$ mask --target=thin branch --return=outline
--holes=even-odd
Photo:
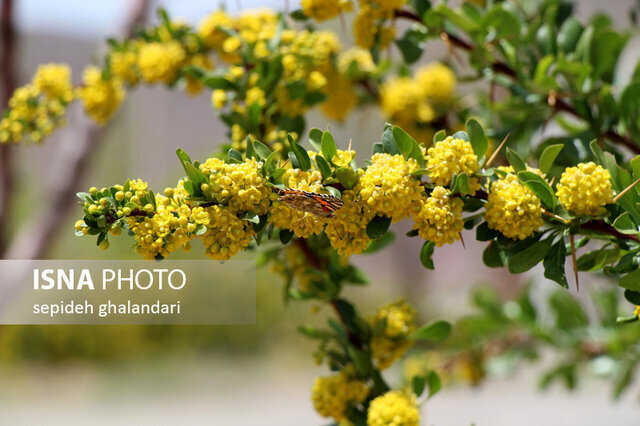
[[[14,5],[13,0],[3,0],[0,15],[1,50],[0,57],[0,65],[1,75],[0,88],[1,92],[0,97],[0,107],[3,111],[8,105],[8,102],[16,86],[15,69],[15,29],[13,23],[13,13]],[[1,258],[6,248],[8,236],[7,231],[9,228],[9,206],[11,201],[13,189],[13,177],[14,173],[11,160],[13,149],[10,143],[0,143],[0,256]]]
[[[594,231],[609,235],[621,240],[631,240],[636,242],[640,242],[640,238],[636,235],[630,234],[624,234],[615,229],[614,227],[608,224],[602,219],[592,220],[586,223],[581,225],[581,229],[591,230]]]

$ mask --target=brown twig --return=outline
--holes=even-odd
[[[0,85],[1,94],[0,97],[0,107],[3,111],[8,105],[8,102],[16,86],[15,71],[15,29],[13,23],[13,0],[3,0],[0,15],[1,50],[0,59],[1,80]],[[9,205],[12,197],[13,187],[13,169],[11,160],[13,147],[7,143],[2,143],[0,146],[0,259],[6,248],[8,236],[7,231],[9,228]]]
[[[625,240],[631,240],[636,242],[640,242],[640,238],[636,235],[630,234],[624,234],[615,229],[614,227],[608,224],[602,219],[597,220],[592,220],[582,225],[581,224],[581,228],[598,232],[612,236],[618,239]]]

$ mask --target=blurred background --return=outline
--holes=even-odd
[[[315,414],[309,396],[314,377],[327,373],[326,368],[315,366],[311,357],[315,344],[296,333],[298,323],[321,323],[330,311],[313,314],[309,303],[282,304],[281,279],[262,268],[258,275],[257,322],[250,326],[0,326],[0,425],[67,425],[84,424],[169,425],[173,424],[310,425],[330,423]],[[84,119],[71,111],[68,125],[41,145],[11,147],[11,167],[15,168],[14,201],[3,231],[23,243],[7,256],[29,247],[29,232],[48,219],[38,215],[37,200],[46,199],[64,165],[60,153],[73,152],[75,143],[86,137],[95,138],[83,172],[75,183],[77,191],[124,182],[128,178],[141,178],[158,190],[173,184],[181,177],[181,167],[174,153],[179,145],[195,159],[204,159],[224,141],[226,130],[211,108],[209,91],[195,97],[163,88],[141,86],[130,94],[112,123],[101,132],[90,132]],[[400,296],[414,303],[423,320],[439,317],[452,321],[470,311],[469,292],[476,285],[489,284],[505,297],[516,295],[525,284],[531,284],[534,300],[541,300],[556,287],[537,268],[522,276],[511,276],[506,270],[485,268],[481,259],[484,246],[465,234],[466,250],[460,243],[435,250],[435,271],[424,270],[418,259],[421,241],[402,237],[382,252],[353,259],[372,278],[371,286],[351,289],[346,293],[365,313]],[[543,393],[537,387],[538,367],[489,381],[478,388],[448,387],[423,407],[424,425],[622,425],[638,424],[638,383],[620,400],[613,402],[610,389],[601,382],[588,381],[572,394],[557,386]],[[133,0],[14,0],[13,19],[16,32],[13,66],[17,86],[29,81],[39,63],[66,62],[74,69],[74,82],[79,82],[83,66],[98,59],[104,39],[118,34],[130,14]],[[57,217],[56,231],[47,240],[41,259],[138,259],[127,238],[111,239],[111,250],[100,252],[92,238],[74,238],[73,225],[82,212],[77,207]],[[345,149],[351,138],[361,160],[370,154],[372,143],[380,139],[383,123],[377,110],[358,110],[346,124],[329,123],[339,146]],[[173,18],[181,18],[195,25],[220,3],[212,0],[150,1],[144,19],[148,23],[156,22],[155,9],[163,6]],[[584,19],[603,9],[624,27],[628,25],[627,12],[634,0],[577,0],[578,15]],[[296,10],[296,1],[260,0],[236,0],[225,3],[228,12],[262,7]],[[447,53],[440,44],[428,44],[425,62],[437,60]],[[311,112],[306,127],[327,127],[327,118]],[[337,22],[328,25],[349,45],[352,35]],[[625,57],[638,58],[638,39],[629,44]],[[583,277],[583,288],[603,286],[599,279]],[[411,228],[407,222],[393,226],[399,237]],[[196,244],[188,258],[205,258]],[[577,295],[589,305],[588,290]],[[402,372],[388,371],[391,382]],[[460,92],[474,90],[463,85]]]

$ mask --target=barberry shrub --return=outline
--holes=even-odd
[[[179,148],[176,154],[185,171],[174,186],[155,192],[140,178],[78,193],[83,214],[76,224],[76,235],[94,237],[103,250],[124,229],[144,259],[165,259],[177,250],[190,251],[192,240],[200,239],[209,258],[224,261],[247,249],[258,248],[258,260],[283,276],[287,300],[312,300],[331,306],[335,313],[324,330],[302,325],[299,332],[319,342],[316,357],[333,372],[314,381],[311,398],[318,413],[344,425],[418,425],[419,405],[456,376],[477,384],[485,375],[487,361],[506,353],[528,361],[545,346],[566,354],[568,359],[544,376],[544,385],[559,377],[572,387],[582,366],[603,356],[611,362],[617,395],[627,387],[639,356],[637,346],[640,297],[640,191],[636,187],[640,174],[640,124],[640,60],[630,78],[622,84],[617,65],[630,33],[613,27],[611,20],[601,15],[583,23],[574,17],[571,3],[560,0],[540,2],[470,1],[455,9],[443,2],[420,0],[302,0],[302,9],[287,16],[266,10],[231,16],[220,10],[206,17],[197,28],[171,20],[162,10],[159,25],[142,29],[131,39],[111,41],[102,62],[86,68],[81,86],[72,87],[69,67],[58,64],[41,65],[31,83],[16,91],[0,124],[1,142],[41,141],[63,123],[67,105],[77,99],[97,124],[109,122],[129,91],[139,84],[161,84],[191,93],[210,91],[212,105],[228,129],[228,141],[215,156],[197,162]],[[389,225],[405,220],[412,225],[405,237],[425,240],[415,259],[433,270],[431,256],[438,247],[459,241],[463,230],[475,230],[476,240],[487,243],[482,259],[489,268],[504,267],[518,275],[542,263],[545,277],[564,288],[548,300],[555,319],[552,325],[539,323],[537,309],[526,292],[516,301],[503,302],[490,290],[478,290],[473,297],[479,313],[454,325],[444,321],[417,324],[415,309],[400,299],[366,316],[341,294],[345,286],[367,282],[363,272],[350,263],[350,257],[384,249],[394,238]],[[346,120],[355,108],[376,104],[387,124],[370,152],[358,155],[346,144],[337,144],[330,130],[305,129],[305,113],[316,107],[332,120]],[[570,281],[578,285],[578,270],[608,276],[619,286],[593,295],[601,318],[592,321],[568,293]],[[472,101],[456,96],[455,60],[463,60],[459,52],[467,53],[465,80],[487,83]],[[335,33],[317,28],[316,23],[346,15],[352,23],[356,46],[345,49]],[[430,351],[419,351],[405,363],[406,386],[393,390],[381,374],[419,343]],[[429,39],[440,39],[453,52],[441,62],[416,66]],[[562,133],[548,139],[535,137],[553,119]],[[401,53],[400,60],[385,52],[392,46]],[[617,305],[621,294],[631,305]]]

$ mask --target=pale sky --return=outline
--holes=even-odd
[[[53,33],[79,37],[96,38],[112,35],[117,29],[123,13],[127,10],[126,4],[131,0],[19,0],[15,6],[15,16],[16,24],[20,32],[33,33]],[[205,14],[223,4],[228,11],[232,13],[240,9],[253,9],[261,7],[267,7],[271,9],[282,9],[287,2],[290,11],[299,6],[299,0],[230,0],[226,1],[206,0],[154,0],[152,4],[152,11],[161,6],[165,7],[172,17],[184,19],[191,23],[197,24]]]

